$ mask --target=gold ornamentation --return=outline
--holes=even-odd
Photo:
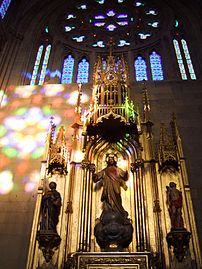
[[[68,173],[67,172],[68,152],[65,143],[65,131],[63,126],[61,126],[55,141],[55,143],[52,138],[50,145],[49,146],[49,155],[48,170],[48,174],[52,174],[50,175],[56,174],[65,175]]]
[[[162,124],[161,129],[160,136],[160,140],[158,152],[159,158],[159,170],[162,172],[171,171],[169,172],[174,172],[174,173],[179,170],[178,168],[177,153],[176,148],[176,144],[174,140],[174,137],[169,133],[164,124]]]
[[[148,259],[149,261],[149,255],[147,254],[128,254],[130,255],[124,254],[114,254],[116,253],[111,254],[93,253],[92,254],[84,255],[78,255],[77,260],[78,258],[77,264],[79,269],[102,268],[116,268],[114,269],[122,268],[127,269],[125,268],[130,268],[137,269],[135,268],[141,269],[145,269],[149,268],[149,264]]]

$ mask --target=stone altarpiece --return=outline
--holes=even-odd
[[[84,110],[81,104],[82,92],[82,85],[78,84],[78,96],[74,121],[71,126],[74,130],[71,151],[67,150],[65,142],[66,140],[64,127],[61,127],[55,139],[55,126],[52,121],[45,148],[45,153],[41,168],[41,177],[39,185],[27,263],[27,269],[46,268],[83,268],[93,269],[102,268],[138,268],[142,269],[151,268],[201,268],[201,259],[197,234],[193,212],[185,160],[183,153],[181,140],[175,117],[173,116],[169,131],[163,124],[160,131],[160,137],[157,148],[152,130],[153,126],[151,109],[146,84],[143,83],[142,97],[142,103],[138,105],[130,99],[130,88],[126,62],[123,57],[115,58],[111,54],[105,59],[98,58],[94,71],[94,85],[92,91],[92,101],[88,110]],[[113,183],[119,180],[118,200],[124,210],[126,216],[122,218],[110,201],[111,190],[104,190],[110,194],[110,199],[103,198],[104,183],[95,179],[98,172],[103,170],[106,177],[107,160],[112,157],[118,168],[127,173],[127,178],[123,183],[120,179],[112,178]],[[61,200],[59,204],[48,189],[51,182],[57,182],[56,190]],[[49,202],[46,208],[43,203],[47,197]],[[54,222],[53,227],[47,224]],[[41,224],[45,222],[47,226]]]

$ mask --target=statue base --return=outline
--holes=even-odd
[[[142,252],[136,253],[131,253],[121,252],[123,253],[115,252],[100,252],[102,253],[97,252],[95,252],[90,253],[77,253],[70,257],[68,259],[65,265],[64,269],[98,269],[96,268],[103,269],[149,269],[150,267],[150,257],[151,253],[147,252],[141,253]]]
[[[110,210],[108,211],[103,211],[98,223],[95,225],[94,232],[96,239],[96,240],[102,251],[116,252],[119,251],[126,251],[129,245],[132,241],[132,237],[133,229],[132,225],[127,217],[123,217],[119,212],[115,212]]]
[[[182,262],[184,258],[186,255],[186,251],[188,250],[189,246],[189,242],[191,237],[191,233],[189,232],[184,228],[180,229],[173,229],[167,234],[166,238],[168,245],[169,249],[173,247],[173,251],[175,256],[178,261],[178,262]]]
[[[57,233],[57,232],[49,230],[41,230],[37,232],[37,238],[36,238],[39,244],[39,248],[42,250],[43,254],[44,257],[46,262],[48,263],[52,260],[52,256],[54,255],[55,250],[59,247],[61,240],[60,236]]]

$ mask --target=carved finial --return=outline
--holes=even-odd
[[[65,143],[65,131],[64,126],[61,126],[57,135],[55,144],[62,145]]]
[[[63,126],[61,126],[58,133],[54,144],[54,140],[50,146],[49,155],[48,170],[48,174],[56,174],[65,175],[67,174],[67,170],[68,154],[65,141],[65,130]]]
[[[54,142],[54,138],[56,126],[53,121],[54,117],[52,115],[50,118],[50,126],[47,136],[45,145],[45,149],[43,157],[46,160],[47,159],[50,151],[51,146]]]
[[[52,144],[54,139],[55,132],[56,128],[56,126],[53,120],[54,120],[54,118],[52,115],[50,118],[50,144]]]
[[[160,134],[159,151],[158,149],[159,155],[159,164],[160,170],[161,172],[165,172],[169,171],[170,172],[174,172],[174,173],[179,170],[178,165],[177,157],[176,148],[173,138],[168,131],[165,126],[163,122],[161,125]]]

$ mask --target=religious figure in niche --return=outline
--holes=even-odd
[[[128,173],[117,166],[117,162],[114,155],[109,155],[107,161],[107,167],[99,172],[94,174],[93,179],[94,182],[99,184],[103,187],[101,199],[103,203],[103,209],[102,213],[95,226],[94,231],[95,236],[96,240],[102,251],[123,251],[127,249],[132,240],[133,229],[131,221],[128,217],[128,212],[124,210],[122,205],[121,192],[121,187],[126,191],[127,189],[126,182],[128,178]]]
[[[99,182],[103,188],[102,197],[101,195],[101,200],[103,203],[103,211],[108,211],[110,210],[118,212],[125,218],[127,218],[128,213],[125,211],[122,205],[121,192],[121,186],[126,192],[127,188],[126,182],[128,178],[128,174],[127,171],[123,171],[121,168],[117,167],[117,163],[114,155],[109,155],[107,161],[107,167],[105,168],[99,172],[94,174],[93,179],[95,183]]]
[[[176,188],[176,184],[174,182],[170,182],[169,185],[170,186],[166,186],[167,190],[166,192],[168,209],[171,222],[171,228],[172,230],[179,229],[184,229],[184,225],[182,215],[182,192],[180,191]]]
[[[57,184],[54,182],[50,182],[49,186],[50,190],[45,194],[43,195],[42,200],[42,217],[40,230],[50,230],[56,232],[56,227],[59,221],[59,218],[61,206],[61,197],[60,193],[56,190]]]

